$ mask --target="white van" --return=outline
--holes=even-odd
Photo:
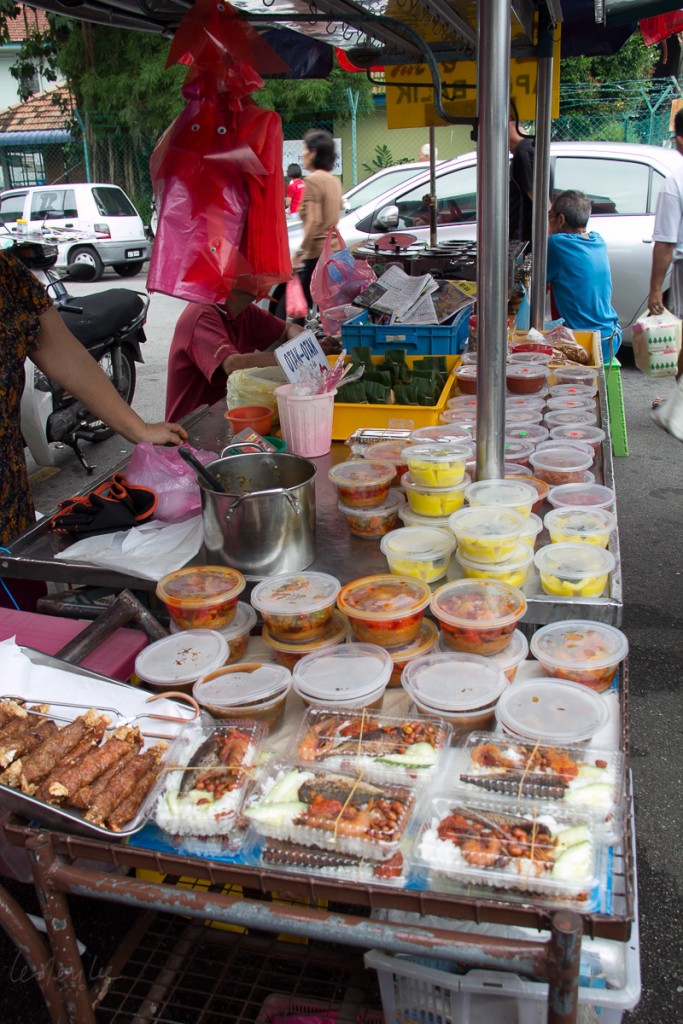
[[[92,270],[91,280],[100,280],[105,266],[110,266],[122,277],[135,276],[149,257],[149,245],[140,216],[124,191],[116,185],[100,183],[76,183],[72,184],[22,187],[0,192],[0,222],[10,230],[14,229],[19,218],[28,221],[28,232],[63,229],[66,235],[71,231],[79,236],[59,243],[57,269],[64,272],[73,264],[87,264]]]

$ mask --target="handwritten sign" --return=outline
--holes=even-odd
[[[309,328],[294,338],[275,349],[275,355],[290,383],[298,383],[303,370],[310,371],[311,375],[316,378],[329,369],[329,363],[320,345],[313,332]]]

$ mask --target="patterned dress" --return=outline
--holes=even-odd
[[[37,348],[40,329],[39,318],[52,304],[42,285],[18,260],[6,251],[0,251],[0,544],[9,547],[11,540],[34,522],[34,512],[27,474],[20,424],[20,405],[24,384],[24,361],[31,350]]]

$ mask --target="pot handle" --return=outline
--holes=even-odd
[[[226,453],[235,448],[255,448],[264,453],[268,452],[269,448],[265,447],[261,442],[255,440],[253,441],[230,443],[223,448],[220,454],[220,458],[225,457]]]
[[[284,488],[277,488],[255,492],[257,495],[283,495],[286,499],[297,516],[303,515],[303,508],[298,498],[290,493],[290,491]],[[229,509],[225,512],[224,517],[226,523],[230,524],[233,519],[240,504],[246,499],[254,495],[251,494],[232,496],[234,500]]]

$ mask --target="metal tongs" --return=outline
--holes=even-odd
[[[43,701],[33,697],[10,695],[3,696],[2,700],[11,700],[21,704],[29,714],[35,714],[44,717],[45,713],[33,710],[26,706],[28,701],[37,705],[49,705],[51,717],[62,721],[69,722],[73,720],[61,715],[52,713],[52,709],[57,707],[76,709],[84,713],[90,707],[95,707],[98,712],[111,714],[118,720],[107,727],[107,731],[128,726],[141,719],[147,719],[181,724],[185,725],[195,721],[202,713],[199,705],[195,699],[189,694],[173,691],[165,691],[159,694],[151,695],[144,702],[148,704],[163,698],[174,699],[187,702],[195,713],[190,717],[167,715],[143,712],[122,718],[119,709],[91,704],[49,700]],[[161,734],[144,731],[143,735],[149,738],[160,739],[169,739],[168,734]]]

